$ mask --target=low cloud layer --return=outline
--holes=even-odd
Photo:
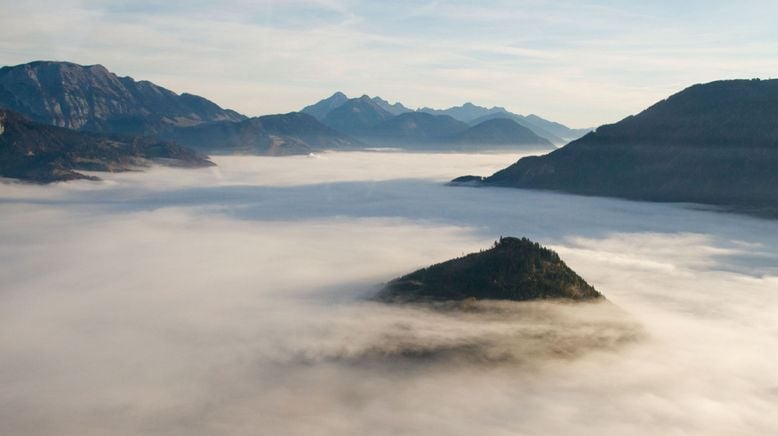
[[[487,174],[515,160],[515,155],[436,155],[389,153],[329,153],[317,157],[217,159],[220,168],[199,170],[155,169],[149,172],[109,175],[104,183],[80,182],[48,186],[0,185],[0,407],[0,433],[17,435],[342,434],[697,434],[702,435],[769,434],[778,424],[771,410],[778,399],[778,377],[773,369],[778,349],[778,223],[681,205],[652,204],[506,189],[451,188],[441,182],[465,173]],[[556,249],[569,265],[608,297],[609,303],[594,305],[483,303],[462,313],[445,307],[410,308],[384,305],[366,300],[380,283],[425,265],[484,248],[501,235],[527,236]]]

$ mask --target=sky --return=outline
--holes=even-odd
[[[533,113],[575,127],[591,127],[620,120],[692,84],[731,78],[772,78],[778,70],[778,26],[774,24],[778,3],[771,1],[607,1],[529,0],[457,1],[263,0],[185,1],[1,0],[0,29],[0,65],[14,65],[35,60],[66,60],[83,64],[102,64],[119,75],[149,80],[178,92],[194,93],[251,116],[294,111],[340,90],[353,97],[366,94],[400,102],[412,108],[425,106],[441,108],[471,102],[486,106],[501,106],[521,114]]]

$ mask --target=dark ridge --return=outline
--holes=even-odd
[[[97,179],[77,172],[81,170],[86,171],[107,171],[111,172],[132,170],[158,163],[171,166],[190,167],[202,167],[214,165],[207,158],[176,144],[143,137],[126,137],[89,132],[82,132],[33,122],[14,112],[0,109],[0,176],[41,183],[46,183],[79,179]]]
[[[548,140],[537,135],[531,130],[510,119],[501,118],[497,118],[482,122],[455,136],[453,140],[454,143],[461,143],[487,145],[508,145],[531,146],[538,146],[550,149],[554,148],[553,144]]]
[[[603,126],[566,146],[544,156],[525,158],[485,179],[487,185],[564,191],[578,194],[619,197],[638,200],[702,203],[725,206],[747,211],[776,210],[778,205],[778,131],[778,80],[731,80],[693,86],[615,124]]]

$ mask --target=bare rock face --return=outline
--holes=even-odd
[[[124,134],[149,134],[173,126],[188,126],[217,121],[239,121],[246,118],[234,111],[223,109],[209,100],[189,94],[178,94],[147,81],[136,81],[129,77],[119,77],[100,65],[84,66],[67,62],[38,61],[17,66],[0,68],[0,107],[12,110],[38,122],[73,129]]]

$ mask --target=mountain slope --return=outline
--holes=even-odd
[[[372,97],[372,101],[380,107],[393,115],[399,115],[410,112],[414,112],[410,109],[409,109],[399,102],[392,104],[385,100],[380,97]]]
[[[355,147],[360,145],[357,141],[324,125],[310,115],[297,112],[287,114],[262,116],[238,122],[224,122],[204,124],[192,127],[174,129],[164,133],[164,137],[204,152],[215,154],[245,154],[276,155],[307,154],[316,150]]]
[[[452,143],[459,143],[502,146],[513,145],[539,146],[545,148],[553,149],[554,147],[552,143],[546,139],[539,136],[529,129],[519,124],[512,120],[503,118],[497,118],[488,120],[470,128],[454,137]]]
[[[337,92],[331,96],[301,110],[311,115],[333,128],[352,135],[370,135],[370,130],[392,117],[414,112],[440,116],[446,116],[473,126],[492,119],[510,119],[532,131],[538,136],[554,144],[561,145],[578,138],[586,133],[591,129],[571,129],[559,123],[546,120],[536,115],[524,116],[512,113],[501,107],[486,108],[469,102],[462,105],[445,109],[436,109],[425,107],[414,111],[399,103],[392,104],[381,98],[364,96],[359,99],[348,99],[343,93]],[[451,136],[457,133],[452,131]]]
[[[394,117],[391,113],[383,109],[368,96],[365,95],[359,98],[350,99],[338,107],[329,112],[323,120],[324,124],[338,131],[351,135],[358,135],[364,133],[384,121]]]
[[[214,165],[210,161],[190,150],[175,144],[140,137],[128,138],[72,130],[29,121],[20,115],[8,110],[0,110],[0,176],[43,183],[77,179],[93,179],[77,171],[124,171],[146,166],[154,162],[175,166],[200,167]]]
[[[778,109],[778,80],[732,80],[693,86],[658,103],[637,115],[629,117],[616,124],[603,126],[582,138],[545,156],[525,158],[484,180],[484,184],[525,188],[558,190],[589,195],[614,196],[641,200],[695,202],[765,210],[778,210]]]
[[[464,105],[443,110],[425,108],[418,110],[423,112],[440,115],[445,114],[474,126],[488,120],[497,119],[510,119],[531,130],[537,135],[555,144],[564,144],[572,140],[579,138],[589,131],[589,129],[572,129],[559,123],[547,120],[535,115],[524,116],[510,112],[501,107],[486,108],[469,103],[465,103]]]
[[[447,115],[453,118],[466,123],[470,123],[481,117],[497,114],[503,114],[508,113],[503,107],[496,107],[488,108],[475,105],[469,102],[468,102],[460,106],[453,107],[446,109],[435,109],[427,107],[419,109],[418,111],[435,115]]]
[[[345,103],[349,99],[346,95],[338,91],[331,96],[316,103],[305,107],[300,112],[308,114],[314,117],[320,121],[324,119],[329,112]]]
[[[496,113],[477,118],[471,122],[471,125],[476,125],[483,122],[496,119],[506,119],[511,120],[522,126],[531,130],[537,135],[550,141],[551,143],[561,145],[566,144],[568,141],[563,138],[552,133],[537,125],[531,123],[524,116],[508,112]]]
[[[452,137],[468,129],[468,125],[447,116],[437,116],[425,113],[415,112],[409,112],[391,118],[379,124],[363,134],[369,141],[386,143],[393,145],[423,144],[434,142],[446,142]]]
[[[520,239],[507,237],[499,239],[491,249],[438,264],[422,269],[389,282],[379,294],[379,299],[398,302],[465,300],[469,298],[481,299],[522,301],[544,299],[594,300],[603,296],[567,266],[556,253],[525,238]]]
[[[590,132],[592,128],[574,129],[570,128],[560,123],[547,120],[534,114],[529,114],[524,119],[531,129],[540,129],[561,138],[566,142],[574,140],[579,138]]]
[[[236,112],[223,109],[209,100],[189,94],[180,95],[147,81],[136,81],[128,77],[119,77],[100,65],[84,66],[67,62],[38,61],[21,65],[0,68],[0,107],[15,111],[37,122],[74,129],[124,134],[149,134],[171,126],[186,126],[217,121],[238,121],[246,118]]]

